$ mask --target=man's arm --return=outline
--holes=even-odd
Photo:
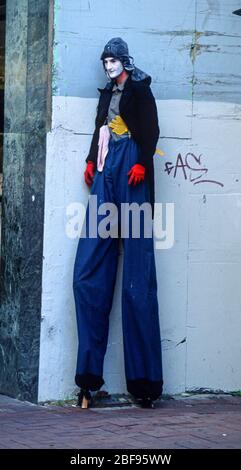
[[[90,148],[89,153],[86,159],[86,162],[91,161],[95,164],[95,168],[96,168],[97,162],[98,149],[99,131],[100,127],[97,121],[97,117],[96,116],[95,124],[95,128],[94,133],[92,137],[91,144]]]
[[[141,153],[137,162],[147,168],[151,158],[152,159],[155,152],[157,143],[159,136],[160,130],[159,130],[157,109],[155,99],[152,93],[150,86],[142,84],[137,86],[135,92],[137,100],[137,116],[138,114],[139,139],[138,137]]]

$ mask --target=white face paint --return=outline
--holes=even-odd
[[[110,78],[113,79],[117,77],[121,74],[124,69],[123,65],[120,60],[112,57],[109,57],[104,59],[104,63],[105,69],[107,72]]]

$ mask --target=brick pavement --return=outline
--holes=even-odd
[[[44,406],[31,404],[0,395],[0,449],[60,449],[160,449],[241,449],[241,397],[228,395],[211,395],[193,396],[185,398],[179,397],[169,400],[162,400],[156,403],[156,409],[142,409],[135,405],[116,407],[97,407],[86,410],[71,405],[65,406]]]

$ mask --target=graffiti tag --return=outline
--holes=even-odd
[[[179,153],[176,160],[175,164],[169,161],[165,163],[165,171],[168,175],[172,175],[175,179],[180,170],[183,175],[185,180],[189,180],[194,185],[202,183],[209,183],[216,184],[222,187],[225,185],[219,181],[211,179],[207,179],[208,168],[202,164],[201,160],[202,154],[198,156],[190,152],[188,152],[183,159],[181,154]]]

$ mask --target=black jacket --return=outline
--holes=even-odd
[[[146,169],[146,176],[149,180],[152,209],[154,208],[154,172],[153,157],[159,136],[159,130],[156,104],[150,87],[151,77],[137,68],[130,74],[125,83],[119,105],[120,115],[126,124],[133,138],[139,146],[140,152],[138,163],[142,164]],[[93,161],[96,165],[97,159],[98,149],[99,129],[105,122],[108,114],[108,110],[111,98],[114,81],[107,83],[104,89],[98,88],[100,95],[95,123],[95,129],[92,140],[89,153],[85,161]]]

